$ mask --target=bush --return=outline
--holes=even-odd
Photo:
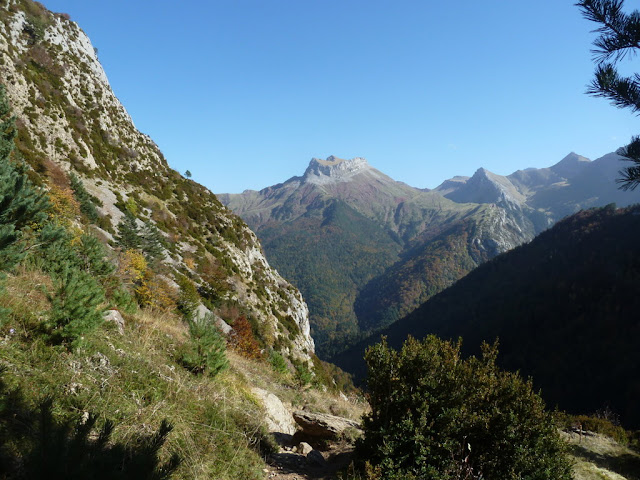
[[[43,322],[46,337],[53,343],[64,343],[76,346],[84,334],[90,331],[102,322],[102,315],[103,309],[99,306],[104,300],[104,291],[89,274],[69,268],[66,268],[57,280],[58,285],[54,295],[48,295],[51,303],[51,310],[48,319]]]
[[[251,323],[243,316],[241,316],[235,320],[232,325],[234,333],[231,344],[238,353],[247,358],[257,359],[262,358],[262,353],[258,342],[253,331]]]
[[[597,414],[593,416],[583,415],[571,415],[560,412],[556,416],[556,420],[559,426],[566,430],[570,430],[574,428],[579,428],[584,431],[592,432],[607,436],[613,439],[621,445],[628,445],[630,440],[630,434],[624,428],[608,419]]]
[[[550,415],[545,411],[543,401],[532,389],[531,381],[524,381],[516,374],[502,371],[496,366],[497,346],[484,345],[482,358],[462,359],[460,355],[461,342],[453,343],[430,336],[421,342],[409,337],[400,352],[389,349],[385,340],[367,350],[365,357],[368,367],[368,395],[371,411],[363,420],[365,436],[357,445],[358,458],[366,462],[369,477],[384,479],[456,479],[460,478],[515,479],[571,479],[570,466],[564,455],[565,449]]]
[[[287,374],[289,370],[287,363],[284,357],[278,351],[272,350],[269,354],[269,361],[274,371],[281,374]]]
[[[189,327],[190,339],[188,343],[184,345],[178,355],[178,361],[186,368],[194,373],[199,374],[205,373],[213,377],[228,367],[228,361],[226,357],[226,346],[225,341],[213,323],[213,319],[209,317],[202,319],[189,320]]]

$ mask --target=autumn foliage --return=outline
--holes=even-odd
[[[233,326],[234,334],[232,338],[231,345],[237,352],[246,357],[256,359],[261,358],[262,354],[260,346],[254,335],[251,324],[244,316],[240,316],[234,321]]]

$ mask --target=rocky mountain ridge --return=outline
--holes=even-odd
[[[304,182],[321,185],[335,182],[348,181],[353,176],[361,172],[370,168],[366,159],[359,157],[347,160],[338,158],[334,156],[330,156],[325,160],[313,158],[306,170],[303,177]]]
[[[171,170],[163,155],[151,138],[136,129],[130,116],[114,94],[90,40],[77,24],[62,14],[53,14],[36,2],[14,0],[0,7],[0,71],[17,120],[18,134],[16,141],[18,155],[29,167],[27,174],[37,184],[46,188],[69,189],[69,174],[75,173],[96,201],[100,219],[94,230],[111,245],[118,234],[118,225],[125,214],[133,215],[139,225],[149,222],[158,227],[168,242],[164,255],[165,275],[177,292],[179,286],[172,280],[184,275],[193,280],[203,294],[201,312],[212,312],[221,326],[234,321],[235,311],[244,311],[261,337],[292,360],[310,363],[315,344],[309,333],[308,309],[299,292],[271,268],[255,235],[240,219],[222,205],[209,190]]]
[[[615,203],[621,206],[629,206],[639,199],[632,194],[618,190],[615,181],[619,171],[624,165],[624,158],[613,152],[592,161],[585,157],[572,152],[549,168],[531,168],[520,170],[506,176],[497,175],[481,168],[471,177],[455,177],[444,182],[434,190],[446,197],[458,202],[493,203],[501,204],[509,203],[515,208],[520,208],[536,225],[537,232],[543,230],[562,218],[583,209]]]

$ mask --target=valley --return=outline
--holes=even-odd
[[[500,176],[479,165],[428,190],[395,180],[362,158],[312,158],[299,175],[259,190],[219,194],[172,168],[155,140],[140,131],[114,91],[91,40],[69,13],[56,13],[34,0],[0,1],[0,480],[50,479],[156,479],[459,480],[543,478],[549,480],[638,479],[639,459],[640,281],[638,192],[618,189],[619,169],[634,151],[623,149],[592,160],[573,152],[543,168],[527,168]],[[219,159],[207,165],[212,171],[230,166]]]

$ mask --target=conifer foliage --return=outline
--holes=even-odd
[[[85,188],[81,180],[73,173],[69,174],[70,185],[75,197],[79,204],[81,212],[92,222],[98,222],[99,218],[99,214],[91,196]]]
[[[576,3],[585,18],[600,25],[596,30],[600,34],[593,43],[596,48],[592,51],[597,64],[594,79],[586,93],[608,99],[618,108],[628,108],[636,114],[640,114],[640,75],[637,73],[629,77],[621,76],[614,65],[628,55],[636,54],[640,48],[640,13],[637,9],[628,14],[623,11],[624,0],[582,0]],[[623,190],[634,190],[640,183],[640,136],[636,136],[620,153],[635,165],[623,169],[619,172],[621,176],[617,181]]]
[[[184,367],[196,374],[206,374],[213,377],[228,367],[228,361],[226,357],[226,344],[224,339],[215,326],[211,317],[189,319],[189,327],[190,339],[188,343],[184,345],[179,355],[179,360]]]
[[[505,480],[528,479],[567,480],[571,479],[570,466],[563,454],[564,448],[549,414],[545,412],[543,400],[532,390],[531,382],[522,380],[517,374],[502,371],[496,366],[497,346],[484,345],[482,358],[462,359],[460,353],[461,342],[445,342],[432,335],[420,342],[410,337],[399,352],[388,347],[385,340],[367,350],[369,401],[372,410],[363,420],[365,435],[356,448],[360,458],[368,462],[369,477],[375,479],[416,479],[443,480],[484,478]]]
[[[82,335],[96,327],[102,320],[102,309],[98,307],[104,302],[104,293],[101,287],[90,275],[67,266],[57,279],[58,285],[54,294],[49,296],[51,304],[51,312],[48,319],[43,324],[47,333],[47,337],[54,343],[67,343],[73,345],[77,345]]]
[[[138,224],[136,217],[128,211],[117,226],[119,234],[116,240],[119,246],[124,250],[141,250],[149,263],[162,257],[166,246],[166,242],[162,234],[155,224],[149,220],[145,221],[141,228]]]
[[[11,160],[11,154],[14,148],[14,139],[16,135],[15,119],[11,114],[4,86],[0,84],[0,270],[6,270],[20,261],[24,254],[17,243],[23,230],[32,225],[36,225],[46,218],[44,211],[47,205],[46,197],[33,186],[26,176],[19,171]]]

